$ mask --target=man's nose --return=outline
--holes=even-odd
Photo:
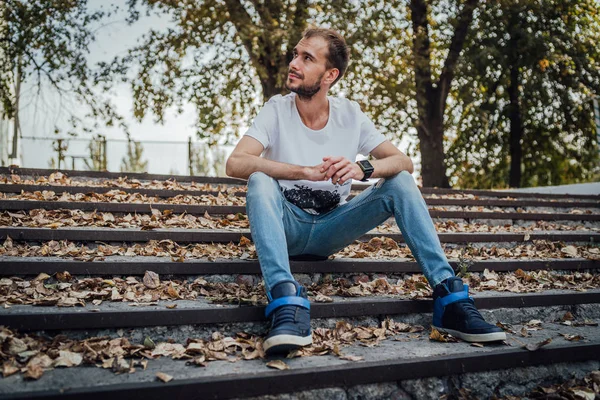
[[[292,59],[289,64],[290,69],[298,71],[298,57],[296,57]]]

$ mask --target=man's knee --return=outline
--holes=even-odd
[[[412,174],[405,170],[393,176],[386,179],[385,185],[388,186],[393,187],[395,191],[405,192],[420,193]]]
[[[257,196],[261,197],[272,194],[277,193],[279,189],[278,186],[277,181],[268,175],[262,172],[255,172],[249,176],[247,185],[248,185],[247,197],[253,197]]]

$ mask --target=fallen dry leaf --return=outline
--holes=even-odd
[[[51,276],[45,273],[40,273],[35,279],[34,277],[34,281],[43,281],[49,279]]]
[[[595,400],[596,396],[595,391],[578,388],[574,388],[570,390],[576,397],[576,398],[586,400]]]
[[[561,249],[561,252],[571,257],[578,257],[578,252],[576,247],[572,245],[569,245]]]
[[[69,367],[76,366],[80,365],[83,359],[81,354],[69,351],[64,350],[60,350],[58,358],[54,360],[53,365],[55,367]]]
[[[584,338],[584,337],[580,335],[570,334],[559,333],[559,335],[564,337],[565,340],[570,341],[576,341],[583,340]]]
[[[166,382],[164,383],[171,381],[173,378],[173,376],[161,372],[157,372],[156,375],[157,378],[163,382]]]
[[[561,321],[573,321],[574,319],[574,317],[570,311],[567,311],[561,319]]]
[[[160,285],[160,281],[159,276],[158,274],[152,271],[146,271],[144,276],[143,278],[143,282],[145,286],[151,289],[155,289],[156,288]]]
[[[341,359],[355,362],[358,361],[364,360],[364,357],[360,356],[350,355],[343,355],[339,357]]]
[[[2,368],[2,374],[5,378],[18,372],[19,372],[19,369],[14,360],[8,360],[3,363]]]
[[[333,302],[333,300],[331,297],[324,295],[318,292],[314,299],[315,302],[319,302],[326,303]]]
[[[274,361],[267,362],[266,365],[267,367],[276,369],[281,370],[287,370],[291,368],[284,362],[280,360],[272,360]]]
[[[43,375],[44,371],[42,367],[38,365],[33,365],[29,366],[29,364],[26,368],[26,373],[22,376],[27,379],[32,379],[36,380],[40,378]]]
[[[431,332],[429,338],[430,340],[435,341],[446,343],[451,342],[459,342],[456,338],[451,335],[447,333],[438,331],[437,329],[432,326],[431,328]]]
[[[535,343],[530,343],[525,345],[524,348],[528,350],[529,351],[536,351],[542,347],[552,342],[552,339],[550,338],[544,339],[546,340],[533,344]]]

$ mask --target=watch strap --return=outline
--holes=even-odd
[[[364,174],[364,176],[360,181],[364,182],[368,180],[371,176],[374,171],[374,167],[373,169],[372,164],[369,163],[371,166],[370,168],[366,168],[359,162],[357,162],[357,163],[363,172]]]

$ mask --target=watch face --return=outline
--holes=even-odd
[[[363,169],[364,170],[368,170],[373,169],[373,167],[371,163],[367,160],[362,160],[358,162]]]

